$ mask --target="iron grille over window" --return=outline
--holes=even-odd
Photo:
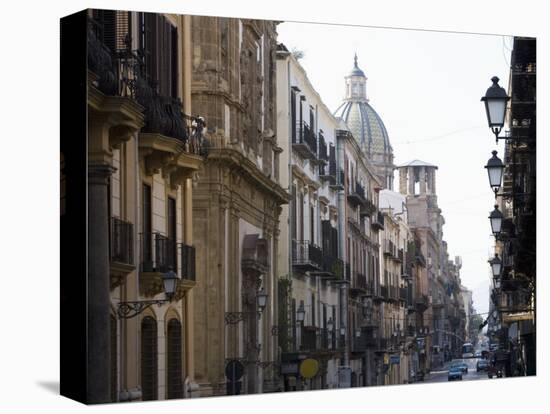
[[[148,316],[143,318],[141,325],[141,376],[142,400],[158,400],[158,357],[157,334],[157,324],[156,320]]]
[[[181,323],[176,319],[172,319],[168,322],[167,333],[167,368],[167,398],[170,399],[183,398],[182,365],[182,334]]]

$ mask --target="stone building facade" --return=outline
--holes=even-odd
[[[280,175],[282,187],[289,189],[291,196],[290,204],[282,209],[278,255],[279,283],[279,341],[284,384],[284,390],[338,388],[338,369],[341,364],[342,351],[339,347],[337,334],[341,322],[340,293],[343,283],[344,269],[339,250],[340,240],[339,230],[338,193],[336,153],[336,136],[339,125],[309,81],[305,71],[297,60],[283,45],[279,45],[277,53],[277,120],[278,142],[282,149],[280,158],[281,168]],[[319,373],[314,377],[300,380],[299,365],[306,357],[319,362]],[[298,314],[302,309],[304,313],[303,321],[298,320]]]
[[[277,255],[281,206],[289,201],[289,195],[280,185],[278,158],[281,151],[277,139],[275,80],[276,22],[268,21],[192,16],[192,97],[193,109],[208,119],[209,157],[199,174],[193,197],[194,235],[197,248],[197,278],[194,325],[201,328],[195,334],[195,370],[201,396],[272,391],[279,386],[275,367],[278,359],[277,336]],[[236,361],[244,367],[244,375],[229,384],[224,371],[229,361]],[[268,294],[266,306],[258,307],[259,297]]]
[[[190,17],[185,16],[90,9],[88,17],[88,46],[89,92],[88,96],[89,228],[90,259],[89,266],[89,323],[93,333],[89,339],[91,402],[97,402],[181,398],[192,395],[194,379],[193,358],[193,289],[195,285],[192,200],[192,177],[202,164],[205,155],[202,141],[201,122],[183,114],[191,111]],[[173,295],[166,297],[162,279],[169,274],[176,278],[176,287]]]

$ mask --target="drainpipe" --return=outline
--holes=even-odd
[[[347,310],[348,308],[348,286],[345,282],[340,285],[340,326],[345,326],[344,343],[345,344],[343,361],[341,365],[347,367],[349,366],[349,350],[347,346],[348,332],[349,327]],[[339,248],[339,254],[343,261],[344,260],[346,251],[345,246],[345,209],[345,196],[344,189],[340,188],[338,191],[338,210],[340,213],[338,216]],[[337,180],[341,179],[338,167],[343,167],[344,159],[344,146],[337,130],[336,137],[337,169]],[[342,188],[345,182],[341,182]],[[344,278],[345,276],[345,264],[344,266]]]

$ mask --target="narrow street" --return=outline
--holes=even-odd
[[[489,379],[486,371],[476,372],[476,368],[477,358],[471,358],[469,359],[464,359],[468,366],[468,373],[463,375],[463,381],[471,381],[476,380]],[[428,383],[448,382],[448,367],[450,364],[449,362],[445,364],[444,368],[432,371],[429,375],[426,375],[425,382]]]

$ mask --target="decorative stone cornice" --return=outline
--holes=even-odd
[[[255,165],[255,163],[239,151],[231,148],[214,148],[209,151],[208,162],[217,162],[231,167],[233,173],[252,182],[256,188],[276,200],[280,204],[287,204],[290,199],[290,195],[280,185],[269,178]]]

